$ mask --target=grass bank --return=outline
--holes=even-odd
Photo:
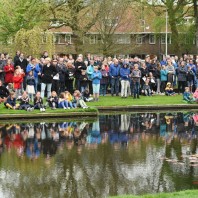
[[[179,192],[167,193],[154,194],[144,195],[138,196],[130,195],[126,195],[120,196],[110,197],[113,198],[197,198],[198,196],[198,190],[188,190]]]

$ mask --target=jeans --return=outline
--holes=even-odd
[[[51,91],[52,83],[46,83],[48,84],[42,83],[41,84],[41,97],[44,98],[45,93],[45,89],[47,85],[47,97],[50,97],[51,93]]]
[[[60,102],[59,101],[58,108],[68,108],[68,101],[65,100]]]
[[[129,81],[127,80],[122,80],[121,83],[121,97],[127,97],[128,94],[127,93],[129,85]]]
[[[117,96],[119,93],[119,82],[120,84],[119,79],[118,77],[113,77],[115,78],[111,78],[111,94],[113,95],[115,92]]]
[[[140,82],[133,82],[134,88],[134,93],[133,91],[134,95],[134,99],[136,96],[136,94],[139,99],[139,94]]]
[[[106,96],[104,95],[106,95],[106,91],[107,85],[105,84],[100,84],[100,95]]]

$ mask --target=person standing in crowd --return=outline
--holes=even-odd
[[[76,61],[75,64],[75,70],[76,68],[75,75],[76,80],[75,78],[76,82],[75,80],[76,89],[79,90],[80,90],[80,78],[79,80],[81,73],[82,70],[86,70],[87,69],[85,63],[84,64],[82,56],[79,56]]]
[[[26,60],[23,53],[21,53],[14,66],[16,68],[18,66],[20,66],[23,71],[26,72],[26,70],[28,63],[27,58]],[[23,80],[23,85],[22,90],[26,90],[26,75],[24,75]]]
[[[56,73],[53,77],[52,83],[52,87],[51,90],[54,91],[59,95],[60,91],[59,93],[60,85],[60,74],[59,76],[60,70],[60,66],[59,68],[58,63],[56,59],[53,59],[52,64],[54,67],[56,71]]]
[[[21,66],[17,66],[14,73],[13,80],[14,88],[16,96],[17,99],[20,95],[21,97],[22,92],[22,88],[23,78],[25,75],[25,74],[21,68],[19,67]]]
[[[27,66],[26,71],[26,72],[28,75],[31,70],[33,73],[33,74],[35,81],[35,87],[34,85],[35,92],[37,92],[39,80],[39,75],[40,75],[42,70],[38,63],[37,64],[37,60],[34,58],[33,57]]]
[[[18,51],[20,50],[16,51],[16,54],[14,58],[14,67],[17,63],[20,55],[20,51]]]
[[[182,93],[183,95],[186,85],[187,78],[186,77],[187,73],[185,65],[185,63],[186,62],[182,61],[179,66],[176,70],[176,72],[178,80],[178,94]]]
[[[28,94],[30,101],[34,102],[33,101],[35,92],[35,79],[33,75],[33,71],[29,71],[29,72],[26,78],[26,91]]]
[[[4,84],[4,68],[6,64],[7,60],[6,62],[5,55],[2,53],[0,57],[0,79]]]
[[[120,81],[119,83],[120,71],[120,67],[119,63],[117,59],[114,59],[114,61],[110,66],[109,71],[109,75],[111,79],[111,96],[115,96],[114,95],[115,92],[117,97],[119,94],[119,85]]]
[[[87,68],[88,81],[90,94],[93,94],[92,85],[92,81],[91,76],[94,71],[94,62],[95,61],[91,60],[88,62],[90,63],[88,67]]]
[[[60,89],[59,91],[60,93],[65,91],[66,89],[66,76],[68,76],[68,71],[66,67],[66,63],[65,65],[64,62],[63,58],[59,58],[58,64],[59,72],[59,83],[60,83],[59,85]]]
[[[134,87],[133,93],[134,97],[134,99],[138,98],[139,100],[139,94],[140,84],[141,72],[138,68],[138,64],[134,64],[134,70],[133,70],[131,75]]]
[[[156,94],[161,94],[161,89],[160,91],[161,83],[160,75],[161,73],[160,74],[161,68],[161,64],[159,63],[157,63],[156,74],[155,78],[156,76],[156,81],[157,87]]]
[[[4,68],[5,76],[5,86],[9,85],[7,84],[9,83],[13,83],[14,70],[14,66],[12,64],[12,60],[9,58],[7,61],[7,63]]]
[[[100,95],[101,95],[105,96],[106,94],[107,87],[109,80],[109,75],[107,70],[106,69],[105,65],[102,65],[101,74],[102,74],[102,78],[100,82]]]
[[[173,86],[174,78],[175,70],[173,64],[172,65],[172,60],[169,58],[167,61],[167,65],[166,69],[168,72],[168,82],[170,82]]]
[[[66,83],[65,81],[66,85],[66,90],[70,92],[72,94],[74,93],[74,89],[73,87],[75,76],[75,68],[72,62],[73,61],[68,61],[66,67],[67,65],[68,75],[66,75]]]
[[[44,98],[45,93],[45,89],[47,86],[47,97],[50,97],[51,93],[51,90],[53,77],[57,72],[55,67],[50,63],[51,59],[50,58],[46,58],[45,60],[45,64],[44,64],[41,76],[42,76],[41,79],[41,97]]]
[[[123,62],[123,67],[121,68],[120,69],[121,85],[121,97],[123,98],[127,98],[128,95],[127,90],[128,92],[128,88],[130,85],[129,86],[130,73],[130,69],[128,68],[128,64],[124,63]]]
[[[93,97],[95,101],[98,101],[99,100],[100,84],[100,80],[102,79],[102,75],[100,71],[98,70],[98,66],[94,66],[94,72],[92,74],[92,78],[91,76],[92,80],[93,92]]]
[[[80,84],[80,90],[82,94],[84,91],[88,86],[88,78],[86,72],[86,70],[82,70],[81,73],[80,78],[79,76]]]
[[[161,93],[165,93],[166,83],[167,85],[167,79],[168,71],[166,70],[166,66],[164,65],[162,65],[162,67],[160,71],[160,75],[161,85]]]
[[[192,69],[191,68],[190,64],[188,67],[187,65],[187,75],[186,73],[187,79],[187,84],[189,88],[190,93],[192,93],[192,90],[194,82],[194,77],[195,75]]]

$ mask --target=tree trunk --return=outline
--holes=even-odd
[[[194,12],[195,23],[196,35],[195,34],[196,38],[196,51],[198,55],[198,5],[197,0],[193,0]]]

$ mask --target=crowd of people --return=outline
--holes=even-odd
[[[191,113],[171,113],[167,114],[163,113],[159,114],[153,113],[140,114],[104,115],[100,116],[99,119],[92,123],[84,121],[82,122],[57,122],[48,123],[44,122],[34,123],[4,124],[0,124],[0,154],[5,150],[15,149],[20,157],[25,155],[32,160],[38,158],[42,153],[47,157],[54,156],[58,148],[66,145],[67,149],[71,149],[76,145],[80,153],[83,147],[90,149],[96,149],[99,144],[111,144],[114,149],[126,149],[130,143],[135,144],[145,141],[146,143],[148,136],[159,137],[169,145],[171,145],[175,140],[179,140],[180,143],[185,143],[189,145],[195,140],[197,139],[198,127],[198,115]],[[197,146],[192,144],[191,149],[191,154],[196,152]]]
[[[137,57],[131,58],[115,58],[109,57],[105,58],[101,56],[88,54],[84,57],[81,53],[75,60],[72,55],[66,55],[62,56],[54,55],[51,59],[46,51],[43,54],[40,59],[29,56],[25,57],[23,53],[17,50],[16,55],[13,59],[7,54],[2,53],[0,57],[0,102],[4,102],[6,107],[12,109],[21,109],[32,110],[35,108],[45,112],[46,104],[43,103],[44,96],[47,97],[48,104],[52,109],[61,108],[67,109],[79,107],[88,108],[86,101],[98,101],[100,95],[104,96],[108,93],[124,98],[131,96],[135,99],[139,99],[140,95],[151,96],[157,94],[172,96],[176,94],[183,94],[183,99],[190,103],[198,100],[198,75],[198,56],[188,55],[184,54],[182,57],[174,56],[165,56],[160,61],[157,56],[153,56],[147,55],[144,60]],[[16,100],[20,100],[20,104],[16,103]]]

